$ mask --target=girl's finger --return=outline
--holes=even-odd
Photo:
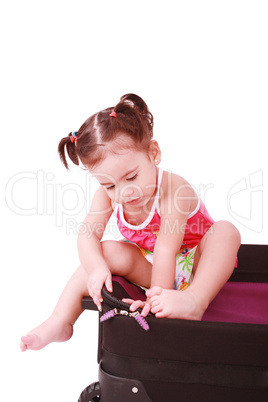
[[[103,301],[98,298],[94,297],[93,300],[97,307],[100,312],[102,311],[102,306],[101,301]]]
[[[108,275],[108,276],[105,282],[105,285],[108,291],[111,293],[113,292],[112,279],[111,275]]]

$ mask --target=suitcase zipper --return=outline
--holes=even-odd
[[[117,307],[124,310],[128,310],[129,309],[129,305],[126,303],[118,299],[109,293],[106,289],[107,288],[103,288],[102,292],[103,298],[105,302],[110,307],[116,306]]]
[[[139,311],[131,312],[126,310],[122,310],[117,308],[114,308],[105,313],[100,317],[100,321],[103,322],[115,317],[117,315],[130,317],[135,319],[138,324],[146,331],[150,330],[149,329],[149,326],[147,322],[143,316],[142,317]]]

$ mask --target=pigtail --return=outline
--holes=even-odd
[[[132,93],[124,95],[120,98],[120,102],[129,104],[132,107],[136,108],[140,113],[145,114],[148,112],[148,108],[146,104],[143,100],[143,99],[138,96],[139,95],[131,94]]]
[[[142,98],[137,95],[133,94],[130,93],[125,95],[120,98],[120,101],[118,105],[123,104],[135,110],[139,115],[143,122],[147,125],[148,129],[151,134],[153,133],[153,116],[149,110],[147,105]],[[116,110],[117,106],[115,109]]]
[[[153,117],[143,99],[138,96],[134,94],[126,94],[120,98],[120,102],[117,104],[113,110],[116,112],[118,119],[113,119],[113,120],[118,120],[118,124],[114,121],[113,126],[117,125],[121,130],[127,132],[133,138],[135,142],[140,143],[146,144],[146,148],[153,136]]]
[[[71,132],[67,137],[62,138],[58,146],[58,150],[60,158],[67,170],[69,170],[69,166],[66,157],[66,152],[71,160],[75,165],[79,165],[79,159],[77,153],[77,146],[76,141],[71,141],[71,139],[73,135]]]
[[[151,128],[152,130],[153,126],[153,116],[149,110],[147,105],[142,98],[137,95],[133,94],[126,94],[120,98],[120,102],[124,102],[129,104],[131,105],[132,104],[134,108],[135,109],[143,116],[148,120],[148,124]]]

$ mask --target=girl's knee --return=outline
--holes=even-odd
[[[103,256],[106,262],[108,267],[111,271],[111,272],[115,274],[117,273],[120,274],[125,265],[126,266],[127,266],[126,261],[127,256],[126,255],[126,243],[124,243],[119,241],[108,240],[101,242]]]
[[[240,233],[236,227],[230,222],[229,221],[221,220],[222,221],[215,222],[212,227],[212,232],[213,232],[221,236],[225,237],[226,241],[228,239],[235,245],[239,246],[241,242],[241,237]]]
[[[105,254],[109,253],[113,249],[115,241],[111,240],[105,240],[100,243],[102,248],[103,255],[105,256]]]
[[[107,263],[115,254],[116,253],[120,252],[118,245],[119,242],[111,240],[106,240],[102,242],[101,243],[102,251],[104,259],[105,259]]]

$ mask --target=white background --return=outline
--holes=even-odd
[[[156,1],[148,0],[124,1],[49,0],[45,2],[16,0],[3,3],[0,10],[1,58],[1,195],[6,189],[6,201],[1,197],[2,260],[1,273],[1,363],[2,375],[0,399],[33,402],[58,401],[75,402],[84,387],[97,379],[97,313],[85,312],[75,326],[75,335],[68,343],[51,345],[41,351],[21,353],[18,347],[20,336],[44,320],[51,312],[65,283],[79,262],[76,249],[77,226],[83,219],[96,185],[79,167],[66,172],[57,155],[57,142],[71,131],[77,130],[87,117],[99,110],[116,104],[124,93],[135,92],[144,98],[155,117],[155,136],[163,151],[162,167],[181,174],[197,188],[214,219],[231,220],[241,232],[243,243],[267,243],[267,175],[268,45],[267,1],[254,0],[196,1]]]

